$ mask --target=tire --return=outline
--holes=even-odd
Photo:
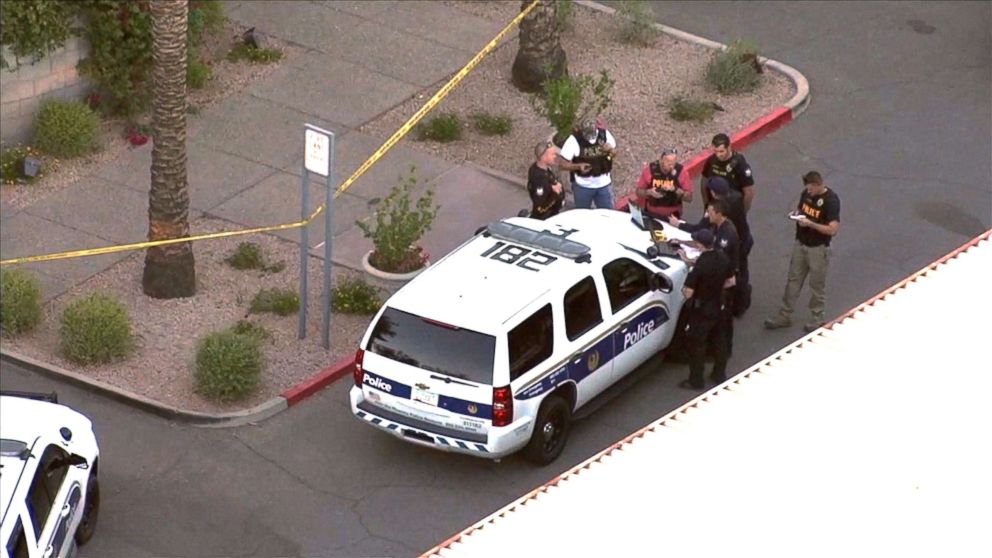
[[[81,546],[86,544],[94,535],[99,514],[100,496],[99,482],[95,474],[91,474],[88,483],[84,507],[83,516],[76,531],[74,538],[77,544]]]
[[[532,462],[542,465],[546,465],[554,461],[561,453],[566,444],[571,425],[571,411],[567,402],[558,395],[549,395],[540,407],[532,436],[530,441],[524,450],[525,457]]]

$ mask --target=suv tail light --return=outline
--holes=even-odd
[[[357,349],[355,357],[355,361],[353,375],[354,382],[357,387],[361,388],[364,374],[363,364],[363,360],[365,352],[363,349]]]
[[[509,385],[493,389],[492,418],[492,426],[508,426],[513,420],[513,403],[511,389]]]

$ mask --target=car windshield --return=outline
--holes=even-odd
[[[486,384],[491,384],[495,349],[495,336],[432,321],[392,308],[387,308],[373,329],[367,350],[378,355],[433,372]]]
[[[15,457],[20,456],[27,447],[26,443],[17,440],[7,439],[0,439],[0,456],[11,457]]]

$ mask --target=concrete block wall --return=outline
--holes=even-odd
[[[78,72],[77,63],[87,55],[88,46],[82,38],[70,37],[63,48],[57,50],[33,64],[23,59],[16,71],[0,70],[0,138],[4,145],[30,142],[34,115],[41,103],[50,98],[69,99],[82,99],[88,90],[88,83]],[[3,56],[9,61],[13,61],[13,56],[4,48]]]

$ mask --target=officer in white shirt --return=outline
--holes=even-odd
[[[614,209],[611,172],[616,152],[616,140],[610,132],[592,120],[586,120],[575,133],[568,137],[561,149],[560,156],[563,161],[562,168],[571,172],[573,194],[577,208],[591,208],[594,203],[597,208]]]

